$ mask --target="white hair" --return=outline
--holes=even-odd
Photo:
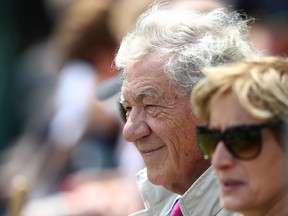
[[[135,28],[124,37],[117,53],[115,60],[115,64],[117,68],[122,70],[123,77],[125,77],[127,70],[146,56],[155,52],[161,53],[162,59],[165,59],[164,70],[168,78],[173,82],[183,88],[185,92],[190,93],[192,86],[193,88],[204,75],[200,71],[201,67],[214,66],[224,63],[232,62],[256,56],[256,51],[250,42],[249,37],[248,19],[243,19],[239,13],[235,12],[229,12],[223,8],[219,8],[209,12],[202,13],[190,10],[181,10],[173,8],[172,4],[167,3],[163,4],[157,3],[152,6],[138,18]]]

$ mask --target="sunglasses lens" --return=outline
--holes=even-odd
[[[210,159],[214,152],[219,139],[219,137],[218,133],[213,131],[209,129],[204,126],[198,126],[197,128],[197,132],[198,142],[200,149],[204,155],[205,159]]]
[[[225,140],[226,144],[227,147],[234,156],[240,159],[251,159],[255,157],[260,153],[261,147],[261,130],[258,128],[236,128],[232,131],[226,132]]]
[[[229,128],[223,133],[217,130],[212,129],[206,126],[197,126],[197,133],[198,143],[201,150],[204,155],[204,159],[210,159],[214,153],[216,146],[221,139],[224,142],[227,149],[233,156],[239,159],[252,159],[258,156],[261,150],[262,140],[261,129],[267,125],[247,125],[245,126],[238,126]]]

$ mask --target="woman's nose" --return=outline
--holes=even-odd
[[[235,159],[227,149],[224,144],[223,141],[220,141],[216,147],[216,148],[212,156],[212,158],[211,162],[213,166],[216,170],[223,169],[231,167],[235,163]]]
[[[134,143],[138,140],[144,137],[149,135],[151,132],[151,130],[149,126],[146,121],[145,116],[145,111],[135,107],[136,108],[132,108],[130,112],[126,122],[123,129],[123,135],[125,139],[129,142],[134,142]]]

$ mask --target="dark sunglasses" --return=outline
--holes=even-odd
[[[217,144],[222,140],[227,150],[236,158],[244,160],[249,160],[257,157],[261,151],[262,145],[262,139],[261,130],[264,128],[273,128],[279,126],[279,124],[271,123],[265,123],[263,124],[241,125],[227,128],[224,132],[222,132],[216,129],[212,129],[207,126],[197,126],[197,134],[198,144],[203,154],[205,159],[211,159],[212,156],[216,148]]]

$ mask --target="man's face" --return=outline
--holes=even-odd
[[[152,183],[162,185],[168,189],[179,193],[183,193],[190,187],[193,182],[203,171],[203,157],[199,151],[197,146],[195,132],[195,121],[189,105],[189,96],[178,95],[176,87],[169,82],[162,69],[162,62],[155,56],[148,56],[129,70],[123,82],[121,94],[121,102],[126,111],[126,120],[123,131],[124,138],[128,141],[134,143],[141,154],[147,167],[148,177]]]

